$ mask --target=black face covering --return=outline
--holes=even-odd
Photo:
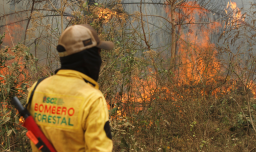
[[[65,57],[60,57],[61,67],[60,69],[69,69],[78,71],[85,74],[90,77],[96,81],[97,81],[99,76],[100,68],[102,62],[101,57],[98,51],[99,50],[97,47],[93,47],[93,48],[88,49],[75,54],[70,55]]]

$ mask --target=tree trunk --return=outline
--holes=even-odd
[[[63,4],[63,0],[61,0],[61,33],[62,33],[64,29],[63,28],[63,15],[64,9],[63,11],[64,7]]]
[[[175,59],[176,57],[176,26],[175,19],[175,15],[174,10],[175,12],[175,8],[173,5],[171,8],[171,20],[172,24],[171,22],[172,27],[172,31],[171,44],[171,60],[170,65],[171,69],[174,69],[176,61]]]

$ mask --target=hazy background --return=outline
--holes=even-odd
[[[50,68],[55,68],[59,66],[58,61],[56,61],[56,53],[54,44],[58,44],[57,43],[57,38],[58,36],[54,39],[48,39],[53,45],[42,39],[48,37],[50,33],[45,33],[44,29],[37,28],[36,35],[43,35],[43,37],[36,39],[29,39],[24,42],[25,31],[30,13],[29,11],[25,11],[21,13],[15,15],[15,13],[30,8],[29,3],[21,2],[17,4],[8,0],[0,0],[0,14],[1,18],[0,23],[0,34],[6,33],[6,39],[3,45],[13,46],[19,42],[27,45],[30,49],[32,54],[39,58],[39,62],[43,64],[50,65],[56,65]],[[161,18],[155,16],[160,16],[168,18],[163,5],[157,4],[142,4],[142,13],[148,15],[156,15],[152,16],[143,17],[143,19],[146,23],[145,27],[145,31],[150,38],[149,42],[153,50],[159,51],[163,51],[167,50],[166,55],[170,55],[168,51],[171,45],[171,25],[165,20]],[[212,7],[208,7],[212,14],[216,14],[211,20],[217,19],[225,15],[224,9],[225,9],[229,0],[211,0]],[[122,2],[125,11],[130,14],[133,14],[140,11],[139,6],[140,0],[123,0]],[[61,35],[60,26],[60,17],[54,17],[48,16],[43,20],[47,24],[51,24],[51,28],[55,30],[55,35]],[[245,10],[249,9],[251,3],[255,3],[256,0],[232,0],[232,2],[236,2],[238,7]],[[164,0],[146,0],[142,3],[164,3]],[[211,39],[213,43],[217,43],[217,36],[212,34]],[[134,22],[127,28],[133,28],[138,26],[138,22]],[[105,3],[109,0],[95,0],[95,2]],[[65,17],[64,27],[65,29],[68,22]],[[66,13],[71,13],[70,9],[66,9]],[[30,22],[28,29],[32,27]],[[46,61],[46,58],[51,59]],[[8,14],[13,14],[14,15],[5,15]]]

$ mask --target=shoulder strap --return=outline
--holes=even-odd
[[[32,91],[30,96],[29,99],[29,100],[25,107],[27,110],[28,105],[30,105],[32,101],[35,90],[39,84],[41,82],[46,78],[48,77],[42,77],[44,78],[40,78],[37,82],[37,83]]]

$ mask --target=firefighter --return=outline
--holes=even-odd
[[[31,114],[40,128],[58,152],[112,152],[113,146],[111,132],[109,121],[109,116],[106,102],[97,82],[99,76],[100,68],[102,61],[100,55],[101,49],[110,50],[114,48],[113,42],[107,41],[101,41],[98,36],[96,31],[90,25],[84,24],[86,25],[74,25],[67,28],[61,35],[58,42],[57,50],[60,58],[61,68],[55,71],[55,75],[49,77],[45,79],[36,86],[36,82],[29,91],[28,100],[33,93],[31,103],[28,107]],[[31,141],[32,152],[36,152],[39,151]]]

